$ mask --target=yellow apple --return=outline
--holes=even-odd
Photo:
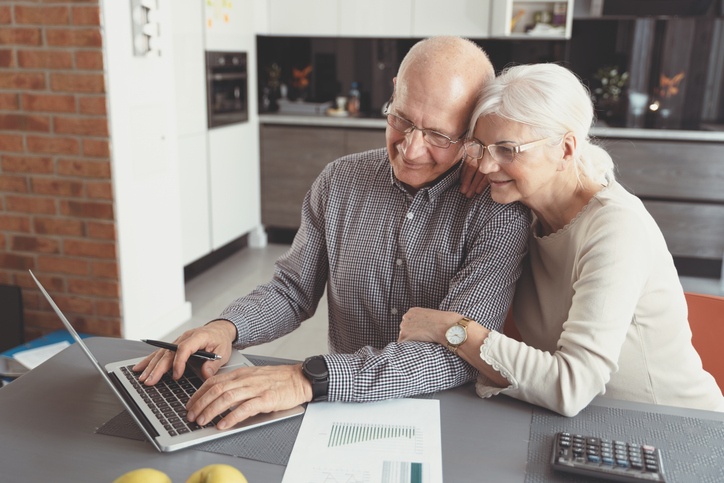
[[[237,469],[229,465],[223,464],[211,464],[197,471],[190,476],[186,483],[248,483],[243,474]]]
[[[172,483],[170,478],[164,473],[158,470],[147,468],[142,468],[131,471],[117,478],[113,483]]]

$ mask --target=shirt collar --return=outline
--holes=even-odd
[[[460,178],[463,163],[458,160],[456,167],[443,178],[433,185],[420,189],[417,193],[425,193],[429,200],[429,201],[433,201],[439,196],[452,186],[457,184]],[[409,195],[404,185],[396,177],[388,158],[388,163],[392,184],[397,187],[405,193]]]

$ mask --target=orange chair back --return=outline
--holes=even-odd
[[[685,296],[688,304],[688,319],[692,332],[692,343],[702,359],[703,366],[706,371],[713,375],[720,388],[724,389],[724,352],[721,347],[724,342],[724,297],[713,296],[686,292]]]

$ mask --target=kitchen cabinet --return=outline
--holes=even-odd
[[[339,4],[339,35],[353,37],[410,37],[412,30],[412,19],[413,5],[417,0],[376,0],[356,1],[342,0]]]
[[[203,6],[196,0],[176,0],[177,7],[172,10],[173,44],[173,61],[177,134],[176,143],[178,147],[181,219],[182,265],[184,266],[211,252],[208,152],[204,39]]]
[[[504,37],[520,39],[531,38],[542,39],[570,39],[572,31],[572,25],[574,5],[574,0],[553,1],[549,0],[492,0],[490,27],[491,37]],[[545,18],[540,24],[536,24],[535,15],[541,15]],[[559,29],[546,28],[546,24],[553,24],[560,25]],[[526,33],[526,26],[536,25],[534,30]]]
[[[444,35],[457,35],[469,38],[484,38],[490,36],[491,4],[490,0],[449,0],[443,3],[436,0],[413,0],[414,7],[413,11],[412,32],[412,37],[424,37]]]
[[[183,267],[206,255],[212,251],[210,231],[210,207],[207,133],[203,131],[196,134],[178,137],[178,142],[180,197],[182,260]]]
[[[174,65],[178,131],[177,140],[179,164],[181,225],[182,229],[182,264],[186,266],[246,234],[260,227],[259,149],[258,118],[256,100],[256,78],[253,67],[248,72],[248,121],[209,129],[207,119],[206,50],[246,52],[248,66],[256,66],[255,17],[249,14],[258,4],[253,0],[242,0],[235,2],[199,2],[195,0],[179,0],[179,8],[174,9]]]
[[[721,260],[724,253],[724,192],[721,188],[724,177],[724,143],[716,142],[603,138],[603,145],[611,155],[617,168],[617,178],[623,186],[640,198],[663,232],[669,249],[674,256],[715,260]]]
[[[212,249],[217,249],[260,226],[260,180],[258,154],[258,131],[247,123],[241,123],[210,129],[209,134],[209,143],[211,226]]]
[[[259,2],[254,0],[238,0],[234,2],[205,2],[204,40],[206,51],[245,52],[247,56],[247,79],[248,121],[211,128],[208,132],[209,192],[211,249],[216,250],[250,232],[249,244],[253,246],[260,242],[256,235],[261,232],[261,214],[259,159],[259,142],[257,97],[256,54],[256,9],[260,7]]]
[[[339,35],[339,0],[268,0],[268,12],[269,34],[273,35],[324,36],[334,36]]]
[[[267,227],[274,228],[299,229],[303,199],[315,180],[327,164],[345,155],[385,146],[384,129],[362,129],[343,127],[339,128],[277,125],[261,125],[260,130],[261,145],[262,223]]]
[[[362,2],[343,0],[268,0],[268,16],[257,23],[258,33],[275,35],[366,37],[424,37],[440,35],[458,35],[473,38],[483,38],[489,36],[491,0],[452,0],[442,3],[437,0],[369,0]]]
[[[661,229],[670,251],[674,256],[719,262],[724,254],[724,192],[720,189],[724,178],[724,143],[715,141],[690,141],[627,138],[599,134],[598,138],[615,162],[617,179],[622,185],[640,198]],[[260,131],[261,143],[262,221],[266,227],[297,229],[299,225],[302,201],[315,179],[328,163],[344,155],[385,146],[383,123],[378,126],[366,128],[351,127],[357,122],[361,125],[367,122],[361,119],[347,121],[344,126],[332,127],[319,121],[311,125],[262,124]]]

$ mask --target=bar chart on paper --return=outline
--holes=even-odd
[[[432,400],[407,399],[362,404],[338,403],[319,403],[308,407],[282,483],[442,483],[442,475],[439,402]]]
[[[349,423],[340,423],[336,422],[332,424],[327,446],[331,448],[351,445],[360,450],[369,449],[375,451],[390,451],[422,454],[423,446],[422,430],[413,426]]]

